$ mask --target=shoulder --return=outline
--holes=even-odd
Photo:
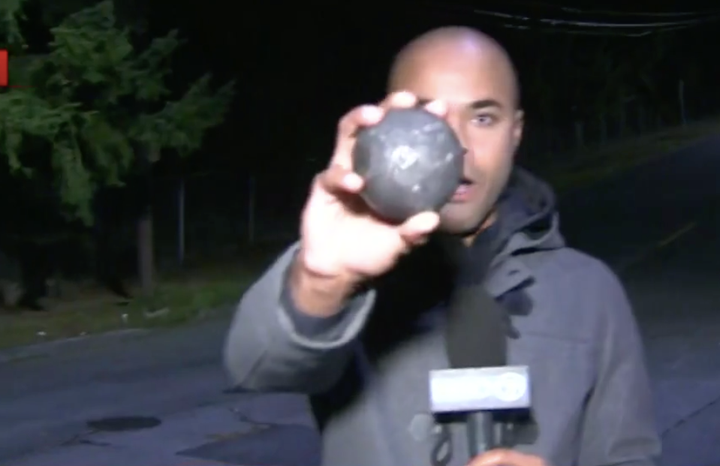
[[[542,285],[552,287],[559,286],[568,291],[567,287],[573,285],[588,298],[603,296],[607,297],[619,294],[624,295],[623,287],[616,273],[605,263],[599,259],[583,252],[569,247],[564,247],[559,249],[537,252],[520,258],[529,268],[536,279]]]
[[[533,279],[528,291],[538,307],[535,317],[536,324],[553,328],[553,332],[560,332],[579,337],[595,340],[599,331],[627,323],[633,319],[632,312],[624,288],[615,272],[604,262],[583,252],[570,248],[561,248],[554,250],[537,252],[520,258],[527,266]]]

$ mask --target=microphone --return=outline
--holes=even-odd
[[[443,414],[452,413],[466,415],[468,443],[471,458],[499,446],[502,441],[501,432],[496,432],[493,417],[494,412],[506,410],[529,409],[531,405],[531,387],[528,366],[500,366],[492,367],[434,370],[430,372],[429,381],[430,407],[433,414]]]

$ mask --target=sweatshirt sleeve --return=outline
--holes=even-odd
[[[362,330],[373,307],[376,293],[371,290],[358,295],[346,303],[345,307],[338,315],[328,318],[317,318],[303,314],[295,307],[288,289],[288,273],[298,249],[297,244],[288,249],[243,296],[238,306],[226,340],[224,358],[227,369],[234,383],[244,389],[298,392],[310,394],[324,392],[333,386],[339,379],[353,351],[353,345]]]

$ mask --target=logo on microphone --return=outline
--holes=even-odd
[[[497,378],[494,393],[495,397],[502,401],[510,403],[521,399],[526,394],[527,388],[526,380],[522,375],[512,372],[508,372],[497,376]]]
[[[430,399],[432,412],[443,412],[469,411],[526,408],[530,406],[530,383],[528,370],[527,366],[505,366],[499,367],[436,370],[430,372]]]

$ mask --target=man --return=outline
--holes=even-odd
[[[622,286],[603,263],[567,247],[559,233],[553,195],[546,185],[513,166],[514,155],[522,137],[523,120],[515,71],[505,51],[492,39],[476,31],[457,27],[434,30],[414,40],[397,56],[389,81],[390,97],[380,106],[362,106],[345,115],[339,124],[336,147],[329,167],[315,178],[303,215],[300,242],[288,250],[244,296],[229,334],[225,362],[236,383],[249,389],[308,393],[322,435],[324,466],[387,466],[445,464],[453,466],[651,466],[660,446],[653,426],[649,388],[637,329]],[[507,450],[497,450],[469,459],[463,423],[450,422],[447,430],[428,413],[428,370],[448,367],[441,331],[446,274],[422,246],[434,230],[463,239],[469,254],[492,254],[492,261],[484,280],[485,289],[508,310],[509,363],[530,366],[533,388],[533,422],[528,421]],[[463,183],[447,206],[438,213],[421,213],[399,226],[381,222],[357,200],[364,181],[352,171],[350,156],[357,128],[379,122],[386,108],[420,105],[447,119],[466,149]],[[438,434],[450,431],[451,442],[444,463],[433,450]]]

